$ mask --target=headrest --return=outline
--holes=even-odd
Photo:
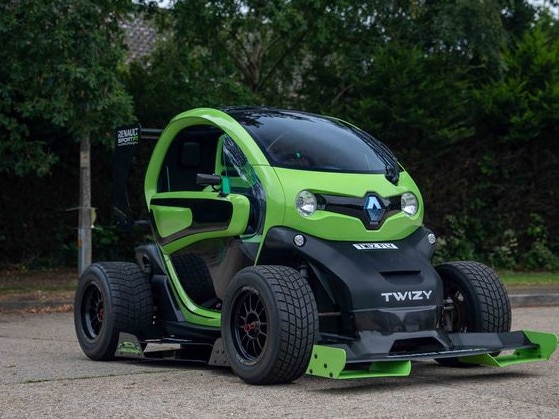
[[[200,145],[196,142],[184,142],[181,149],[181,153],[179,157],[179,162],[183,167],[192,168],[199,166],[200,162]]]

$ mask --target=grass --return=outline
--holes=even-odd
[[[499,271],[498,274],[505,285],[510,286],[552,286],[556,285],[559,286],[559,273],[545,272],[526,272],[504,271]]]
[[[23,269],[13,269],[0,271],[0,302],[15,301],[36,301],[40,302],[49,301],[70,301],[73,296],[77,283],[78,276],[75,268],[60,268],[56,269],[30,271]]]

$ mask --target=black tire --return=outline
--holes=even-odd
[[[91,265],[84,271],[79,280],[76,291],[74,305],[74,322],[78,341],[84,353],[93,360],[112,360],[118,343],[119,332],[125,332],[133,334],[141,338],[153,324],[153,306],[152,293],[148,277],[142,272],[140,267],[134,263],[120,262],[99,262]]]
[[[503,284],[493,269],[481,263],[468,261],[462,262],[450,262],[437,266],[436,269],[442,279],[444,290],[445,308],[443,314],[442,325],[447,332],[506,332],[511,330],[511,306],[507,292]],[[445,366],[471,366],[473,365],[459,362],[457,358],[441,358],[436,361]]]
[[[180,282],[184,290],[191,299],[197,304],[201,305],[206,302],[217,299],[211,275],[205,263],[201,257],[192,253],[185,253],[179,255],[173,256],[172,261]]]
[[[318,334],[318,317],[315,299],[309,284],[295,269],[282,266],[256,266],[243,269],[237,273],[229,285],[222,313],[222,334],[226,355],[233,370],[244,381],[251,384],[274,384],[290,382],[304,374],[310,360],[313,345]]]

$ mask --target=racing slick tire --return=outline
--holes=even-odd
[[[86,355],[92,360],[113,360],[118,341],[120,332],[125,332],[133,334],[139,337],[151,327],[153,322],[153,301],[151,288],[148,276],[142,272],[141,268],[134,263],[122,262],[99,262],[91,265],[84,271],[79,280],[74,298],[74,323],[79,344]]]
[[[511,307],[509,297],[503,284],[493,269],[479,262],[465,261],[444,263],[435,267],[443,283],[445,304],[442,322],[445,329],[448,333],[487,332],[506,332],[511,330]],[[475,365],[462,363],[456,358],[441,358],[436,359],[441,365],[467,367]]]
[[[227,358],[234,372],[244,381],[251,384],[275,384],[291,382],[304,374],[308,366],[315,340],[318,335],[318,316],[315,298],[307,281],[293,268],[282,266],[255,266],[245,268],[237,273],[229,285],[222,312],[222,336]]]

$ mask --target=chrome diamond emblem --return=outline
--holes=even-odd
[[[368,196],[365,202],[364,209],[371,223],[378,223],[382,219],[383,213],[383,206],[377,196]]]

